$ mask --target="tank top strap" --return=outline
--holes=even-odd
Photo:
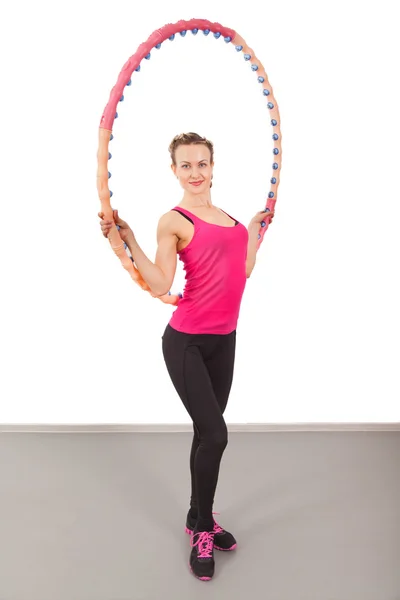
[[[189,211],[179,206],[175,206],[175,207],[171,209],[177,212],[179,212],[183,215],[194,224],[194,223],[202,221],[195,215]]]
[[[220,209],[223,213],[227,215],[228,217],[234,221],[236,225],[240,222],[239,221],[230,215],[225,211],[222,209]]]

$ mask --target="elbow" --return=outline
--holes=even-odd
[[[160,297],[164,296],[168,294],[169,294],[172,283],[170,285],[166,286],[164,281],[164,285],[158,287],[153,289],[152,292],[153,292],[155,296]]]
[[[161,289],[153,289],[151,290],[155,297],[159,298],[168,294],[170,290],[162,291],[159,290]]]

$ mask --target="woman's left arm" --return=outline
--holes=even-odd
[[[256,258],[258,239],[258,235],[260,228],[261,222],[270,219],[269,224],[271,224],[274,216],[274,211],[271,212],[263,210],[258,212],[253,218],[250,223],[248,227],[249,238],[248,242],[246,264],[246,274],[247,278],[249,278],[254,268],[256,262]]]

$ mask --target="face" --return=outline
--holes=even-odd
[[[205,144],[193,144],[189,145],[181,145],[176,149],[175,154],[176,165],[172,165],[173,172],[178,178],[180,184],[184,190],[192,194],[198,194],[203,193],[210,188],[213,166],[210,162],[210,151]]]

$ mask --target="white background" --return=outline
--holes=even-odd
[[[152,32],[166,23],[199,16],[238,30],[266,68],[281,113],[283,164],[275,219],[265,237],[245,293],[239,325],[235,378],[226,418],[229,423],[296,422],[387,422],[400,420],[399,328],[399,158],[398,29],[391,2],[216,2],[154,1],[149,2],[9,3],[2,18],[2,102],[1,330],[2,358],[0,421],[4,423],[187,423],[191,422],[170,382],[161,354],[161,336],[173,309],[152,298],[132,282],[100,233],[96,184],[97,135],[100,117],[123,64]],[[248,63],[221,39],[189,34],[164,43],[133,77],[115,123],[110,166],[114,205],[131,225],[143,249],[154,260],[157,218],[180,201],[181,190],[171,173],[168,146],[174,134],[194,130],[215,143],[213,201],[247,225],[254,213],[263,208],[272,172],[272,131],[265,99]],[[184,278],[180,266],[173,291],[181,291]]]

